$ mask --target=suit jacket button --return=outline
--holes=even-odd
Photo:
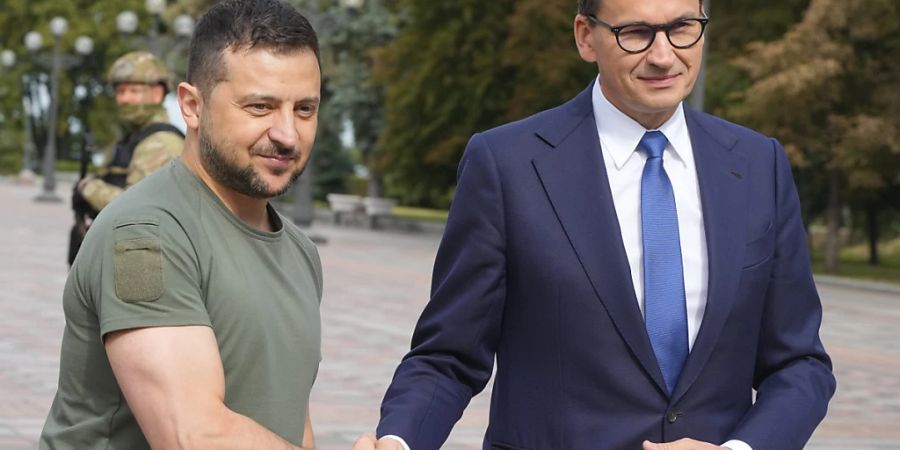
[[[678,420],[678,418],[681,414],[681,412],[677,411],[669,411],[666,416],[668,423],[673,424]]]

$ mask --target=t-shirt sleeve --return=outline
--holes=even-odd
[[[202,277],[198,258],[188,235],[178,223],[164,214],[158,216],[118,219],[107,229],[98,243],[102,245],[100,270],[88,272],[92,279],[93,301],[100,323],[101,335],[120,330],[145,327],[180,326],[193,325],[210,326],[211,322],[204,301]]]
[[[312,261],[316,284],[318,298],[320,305],[322,300],[323,294],[323,286],[324,282],[323,277],[323,271],[320,257],[317,246],[313,245],[312,248]]]

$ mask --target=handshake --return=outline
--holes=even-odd
[[[410,450],[401,441],[395,438],[386,436],[379,439],[372,433],[364,433],[353,445],[352,450]]]

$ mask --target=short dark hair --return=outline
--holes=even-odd
[[[596,14],[599,8],[600,0],[578,0],[578,9],[577,13],[583,15]]]
[[[598,11],[602,0],[578,0],[578,8],[577,13],[583,15],[596,14]],[[700,6],[702,11],[703,2],[702,0],[699,0]]]
[[[198,88],[205,97],[218,82],[223,80],[226,76],[223,58],[224,51],[259,48],[269,50],[279,54],[285,54],[303,50],[312,50],[319,62],[319,49],[317,35],[308,20],[295,8],[279,0],[226,0],[211,7],[198,22],[191,41],[188,62],[187,81]]]

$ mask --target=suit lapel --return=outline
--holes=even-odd
[[[631,276],[599,143],[592,109],[591,86],[557,111],[555,116],[536,134],[555,149],[536,157],[532,162],[551,204],[593,287],[615,326],[633,354],[656,383],[661,392],[667,391],[648,339],[631,280]]]
[[[710,119],[686,107],[685,113],[696,162],[707,243],[708,265],[708,287],[706,308],[698,334],[673,395],[672,402],[676,402],[692,385],[709,358],[721,333],[736,296],[740,276],[745,228],[747,184],[745,162],[739,155],[730,151],[736,142],[736,138]]]

